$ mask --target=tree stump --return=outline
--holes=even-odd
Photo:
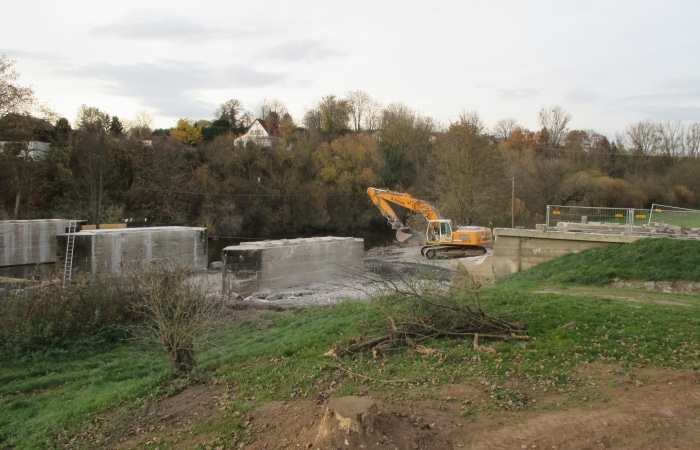
[[[362,436],[373,432],[378,409],[374,400],[370,397],[347,396],[329,400],[325,413],[319,425],[319,430],[316,441],[324,440],[340,433],[347,435],[352,433],[356,433]]]

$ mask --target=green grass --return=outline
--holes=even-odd
[[[686,240],[679,240],[668,238],[645,238],[630,244],[603,248],[576,254],[571,254],[551,262],[539,265],[527,271],[511,275],[506,283],[537,283],[593,285],[602,285],[618,279],[627,280],[670,281],[680,280],[685,281],[700,281],[700,241]]]
[[[403,348],[375,358],[368,352],[337,360],[323,355],[338,341],[346,343],[358,336],[371,335],[384,318],[378,303],[347,302],[327,307],[309,307],[271,315],[255,322],[235,321],[211,332],[206,346],[197,355],[200,364],[189,377],[176,379],[161,348],[137,340],[118,344],[96,340],[93,347],[86,343],[64,350],[21,357],[6,357],[0,364],[0,448],[47,448],[79,432],[91,418],[113,407],[126,417],[136,415],[147,402],[185,387],[189,383],[212,383],[230,391],[226,428],[217,423],[201,424],[203,430],[226,436],[231,445],[243,431],[239,415],[263,401],[298,398],[322,399],[331,396],[368,393],[403,398],[429,397],[437,386],[447,383],[467,383],[480,388],[490,399],[489,403],[464,406],[464,416],[484,410],[522,410],[533,406],[528,394],[533,389],[556,392],[570,403],[589,396],[576,372],[584,364],[603,363],[632,374],[636,367],[649,366],[700,370],[700,296],[644,292],[644,301],[620,300],[620,291],[602,286],[613,278],[699,281],[700,243],[662,239],[646,239],[634,244],[573,255],[510,277],[479,293],[480,306],[488,313],[526,324],[530,341],[481,341],[496,348],[495,354],[474,351],[470,338],[434,340],[423,345],[442,351],[438,356],[419,355]],[[108,429],[117,437],[127,425],[115,423]],[[83,447],[87,448],[108,439],[104,436]]]
[[[101,346],[92,351],[83,350],[76,352],[67,351],[62,354],[36,355],[11,360],[3,359],[0,371],[0,448],[50,448],[53,444],[53,437],[65,430],[75,430],[83,420],[118,403],[138,398],[167,383],[173,377],[169,366],[162,356],[160,348],[133,342],[126,345]]]

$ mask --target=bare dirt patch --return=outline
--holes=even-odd
[[[677,291],[663,291],[646,290],[639,284],[630,283],[622,285],[614,285],[607,287],[579,286],[566,287],[566,289],[550,287],[545,287],[532,292],[542,294],[560,294],[570,296],[582,296],[595,297],[621,301],[653,303],[690,307],[697,303],[697,295],[690,295],[682,287]],[[658,295],[661,291],[663,295]]]
[[[227,448],[220,435],[236,421],[242,423],[244,431],[234,447],[250,449],[279,449],[302,448],[309,449],[374,448],[401,449],[601,449],[610,448],[643,449],[652,448],[695,449],[700,441],[700,376],[697,372],[641,368],[631,375],[612,366],[590,365],[579,369],[577,376],[584,386],[585,397],[565,400],[558,394],[531,390],[530,406],[524,411],[470,412],[472,407],[487,404],[491,394],[487,387],[449,384],[431,389],[408,392],[403,398],[387,397],[381,392],[368,393],[365,399],[377,406],[371,427],[359,431],[328,426],[327,414],[328,402],[308,399],[268,402],[242,415],[228,410],[227,405],[236,394],[228,387],[219,385],[190,387],[147,408],[143,416],[132,421],[126,437],[110,444],[110,448],[131,448],[158,445],[171,448]],[[219,422],[218,432],[203,430],[213,422]]]

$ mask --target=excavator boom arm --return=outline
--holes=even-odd
[[[409,194],[369,187],[367,191],[374,204],[378,207],[394,229],[399,229],[394,225],[399,223],[399,227],[403,227],[403,225],[391,206],[392,203],[420,213],[428,220],[440,220],[442,218],[438,211],[430,203],[414,198]]]

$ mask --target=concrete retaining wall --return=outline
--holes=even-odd
[[[482,285],[507,275],[529,269],[539,264],[556,259],[566,255],[602,247],[630,243],[646,237],[617,234],[607,234],[500,228],[494,229],[495,241],[492,254],[483,259],[465,258],[452,261],[452,279],[455,284],[468,284],[474,281]]]
[[[201,271],[207,268],[207,237],[206,228],[184,227],[150,227],[148,228],[130,228],[89,230],[76,233],[73,262],[73,273],[83,272],[96,274],[103,273],[129,273],[146,263],[157,262],[171,266],[187,266]],[[67,234],[61,234],[56,237],[58,248],[58,261],[62,263],[65,259],[65,254]]]
[[[539,264],[556,259],[566,255],[596,248],[633,242],[645,237],[639,236],[568,232],[536,230],[504,229],[494,229],[496,241],[493,252],[493,267],[496,278],[529,269]]]
[[[24,220],[0,221],[0,267],[52,263],[56,261],[57,248],[56,243],[56,235],[67,231],[70,221],[66,219],[48,219],[44,220]]]
[[[223,266],[222,270],[223,290],[224,294],[230,293],[247,294],[269,288],[280,288],[316,282],[326,282],[339,278],[362,274],[364,269],[364,239],[346,237],[320,237],[283,240],[252,242],[224,248],[222,252]]]

